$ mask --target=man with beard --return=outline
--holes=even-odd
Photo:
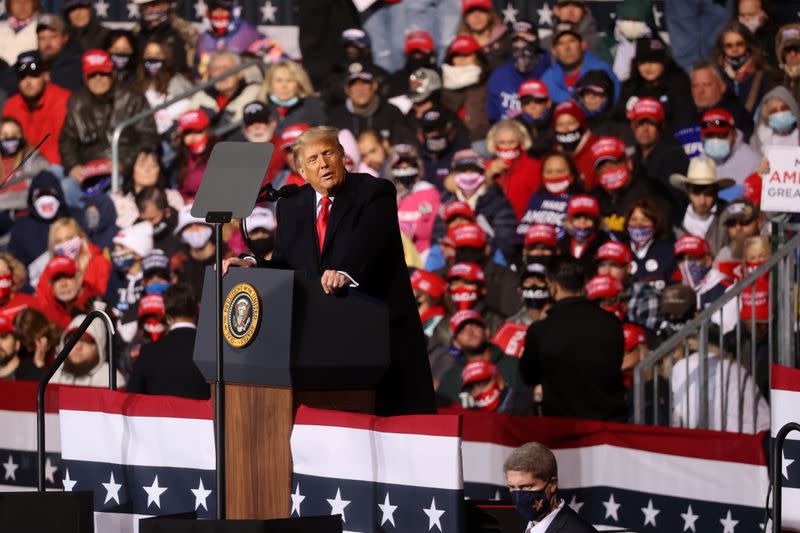
[[[108,380],[109,374],[106,350],[108,339],[104,324],[99,320],[93,320],[82,337],[78,341],[63,364],[55,373],[49,383],[80,386],[103,387],[107,388],[109,384]],[[87,315],[79,313],[69,324],[61,338],[61,343],[55,352],[60,353],[70,338],[77,330]],[[124,387],[126,382],[124,377],[117,369],[116,374],[117,387]]]
[[[0,381],[7,380],[31,380],[36,379],[31,373],[35,368],[32,357],[23,359],[19,357],[20,342],[14,332],[13,322],[7,315],[3,314],[0,317]]]
[[[11,97],[6,103],[2,111],[3,116],[13,118],[21,125],[25,138],[34,144],[39,142],[45,135],[50,134],[50,138],[40,148],[41,154],[51,163],[57,165],[61,164],[58,141],[67,113],[67,103],[70,97],[70,91],[50,82],[49,73],[37,50],[21,53],[14,67],[17,76],[19,93]]]
[[[277,117],[272,116],[270,109],[267,105],[259,101],[253,101],[243,107],[242,127],[238,136],[236,134],[228,139],[232,141],[267,142],[271,141],[278,124]]]
[[[527,80],[540,78],[550,66],[550,55],[541,50],[539,46],[536,28],[533,24],[527,21],[518,21],[513,24],[513,32],[511,36],[512,58],[507,62],[493,71],[488,82],[488,115],[491,123],[513,116],[520,112],[520,105],[518,91],[521,84]]]
[[[80,56],[82,52],[79,44],[71,40],[64,21],[58,15],[46,14],[40,17],[37,26],[37,46],[43,60],[48,65],[51,82],[74,91],[80,89],[83,84],[81,73],[81,61]]]

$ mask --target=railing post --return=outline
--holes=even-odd
[[[708,376],[708,322],[704,321],[700,326],[699,334],[698,353],[698,421],[698,428],[704,429],[708,429],[709,425]]]
[[[633,375],[634,410],[634,423],[639,424],[644,424],[645,420],[645,412],[644,371],[644,365],[638,365],[634,368]]]

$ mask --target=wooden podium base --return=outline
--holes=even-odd
[[[229,384],[225,383],[227,495],[227,519],[266,519],[288,518],[290,509],[291,478],[292,470],[290,439],[295,412],[301,404],[317,408],[342,410],[369,414],[374,413],[374,392],[369,390],[303,391],[263,386]]]

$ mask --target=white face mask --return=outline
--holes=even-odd
[[[474,85],[479,81],[482,70],[479,65],[474,65],[454,66],[447,64],[442,64],[443,82],[443,88],[451,90],[456,90]]]
[[[184,231],[182,234],[182,240],[192,248],[197,250],[203,248],[210,240],[212,233],[212,228],[208,227],[203,227],[203,228],[190,231]]]
[[[76,260],[82,248],[82,240],[80,236],[76,236],[70,239],[69,239],[54,247],[54,255],[68,257],[73,260]]]
[[[620,33],[629,40],[635,40],[643,37],[646,33],[648,28],[645,22],[636,20],[621,20],[619,24]]]
[[[44,195],[34,200],[34,208],[40,217],[46,220],[52,220],[57,214],[60,206],[60,202],[56,197],[49,195]]]

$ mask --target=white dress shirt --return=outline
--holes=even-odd
[[[318,218],[320,213],[322,207],[322,201],[323,195],[316,191],[315,190],[316,207],[315,211]],[[343,275],[348,278],[350,282],[349,286],[352,288],[357,288],[359,284],[346,272],[337,270],[337,272]],[[331,203],[328,210],[332,210],[332,205],[335,199],[335,196],[328,196]]]
[[[548,528],[558,513],[564,506],[564,500],[560,499],[558,507],[552,511],[548,514],[541,520],[537,523],[529,522],[526,528],[525,533],[544,533]]]

